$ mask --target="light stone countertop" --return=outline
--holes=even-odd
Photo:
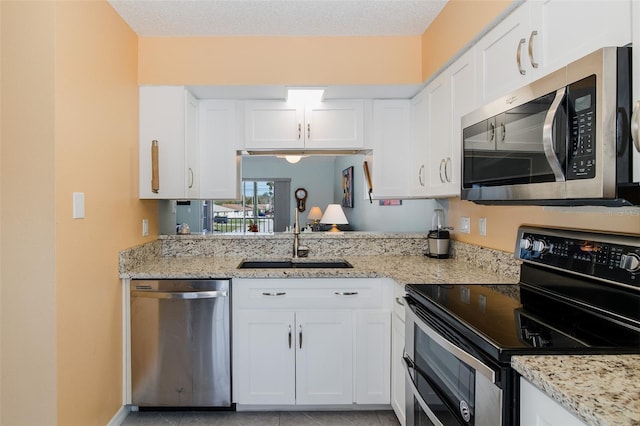
[[[640,355],[595,355],[591,356],[581,355],[543,355],[539,356],[514,356],[510,363],[516,371],[588,425],[609,426],[621,426],[640,425]]]
[[[386,277],[390,278],[403,285],[412,283],[449,284],[453,283],[468,284],[513,284],[517,284],[517,279],[485,270],[456,259],[434,259],[421,255],[416,256],[350,256],[340,257],[353,265],[353,268],[339,269],[321,269],[304,268],[290,269],[236,269],[244,257],[199,256],[187,257],[162,256],[149,259],[136,266],[134,270],[121,273],[122,278],[141,279],[151,279],[158,278],[173,279],[190,278],[194,279],[211,278],[364,278]],[[309,261],[322,259],[309,257]]]

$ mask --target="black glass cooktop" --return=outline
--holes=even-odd
[[[407,286],[408,298],[413,300],[418,315],[429,318],[430,322],[458,334],[471,342],[495,359],[505,361],[515,354],[598,353],[640,353],[640,331],[619,322],[617,318],[608,318],[597,312],[592,312],[556,299],[524,284],[520,288],[520,302],[504,294],[509,292],[506,285],[504,291],[499,291],[502,286],[496,284],[490,288],[480,285],[414,285]]]

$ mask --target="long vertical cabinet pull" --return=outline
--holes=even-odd
[[[518,69],[521,75],[526,75],[526,71],[523,69],[521,59],[521,51],[523,46],[526,42],[526,39],[522,38],[519,42],[517,47],[517,51],[516,58]]]
[[[535,61],[534,56],[534,54],[533,49],[534,51],[533,43],[534,39],[538,34],[539,33],[535,30],[533,31],[532,31],[529,38],[528,47],[529,60],[533,68],[538,68],[539,64]]]
[[[157,194],[159,191],[159,145],[157,140],[153,140],[151,144],[151,188],[152,192]]]
[[[302,325],[299,325],[299,348],[302,349]]]
[[[288,346],[290,350],[292,346],[292,329],[291,325],[289,325],[288,330]]]

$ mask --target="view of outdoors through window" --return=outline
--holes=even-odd
[[[251,232],[270,233],[274,232],[274,204],[275,186],[273,181],[242,181],[242,200],[209,200],[203,204],[203,228],[213,232],[228,233],[247,233]]]

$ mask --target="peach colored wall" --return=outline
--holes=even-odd
[[[56,189],[57,325],[58,425],[105,425],[122,405],[122,312],[121,283],[118,276],[118,254],[120,250],[154,239],[157,234],[157,202],[138,200],[138,132],[137,37],[106,1],[74,2],[56,2],[56,59],[55,100],[56,124],[55,141]],[[72,220],[72,195],[74,191],[85,192],[85,219]],[[149,218],[151,237],[141,237],[142,218]]]
[[[210,37],[190,38],[140,37],[139,42],[139,84],[234,85],[288,84],[295,85],[350,84],[416,84],[421,82],[420,57],[421,40],[418,36],[408,37]]]
[[[138,201],[137,118],[138,100],[137,77],[137,37],[104,0],[83,2],[1,1],[2,112],[0,246],[1,276],[1,425],[105,425],[122,406],[122,314],[121,283],[118,277],[118,251],[154,239],[157,234],[157,203]],[[72,220],[72,194],[75,190],[86,193],[86,219]],[[149,218],[151,237],[141,238],[141,218]]]
[[[422,37],[422,80],[426,80],[447,62],[451,57],[468,43],[481,31],[512,4],[513,0],[449,0],[438,16],[426,30]]]
[[[51,425],[56,423],[56,331],[55,232],[54,137],[55,117],[53,105],[54,87],[54,28],[55,4],[46,3],[2,1],[1,55],[2,117],[0,167],[0,191],[2,210],[0,214],[0,258],[2,263],[0,280],[2,327],[0,334],[2,345],[0,425]]]

